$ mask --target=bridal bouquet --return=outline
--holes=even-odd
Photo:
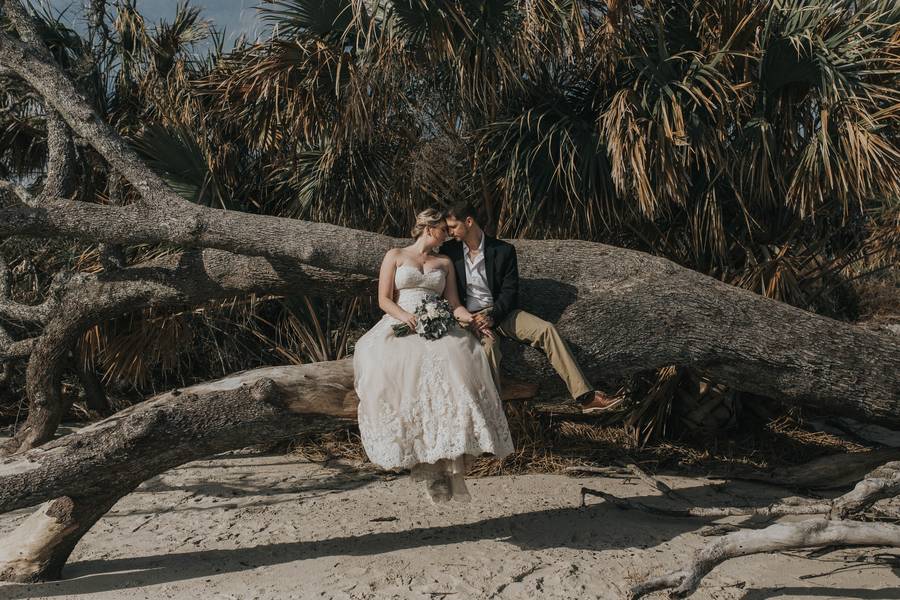
[[[415,332],[426,339],[435,340],[444,336],[457,322],[452,312],[451,304],[444,298],[424,298],[414,310],[417,322]],[[405,324],[398,324],[393,326],[395,335],[401,337],[413,333],[410,327]]]

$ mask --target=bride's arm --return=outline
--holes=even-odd
[[[396,260],[398,252],[395,248],[385,254],[380,270],[378,289],[378,306],[386,313],[415,329],[416,321],[415,316],[402,308],[394,300],[394,280],[396,268]]]

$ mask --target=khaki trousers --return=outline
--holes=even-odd
[[[528,344],[544,352],[550,361],[553,367],[563,380],[573,398],[577,399],[581,395],[594,389],[586,379],[567,345],[552,324],[528,312],[518,309],[510,312],[499,324],[495,324],[494,333],[504,337]],[[494,381],[499,392],[501,388],[500,383],[499,368],[502,357],[497,338],[491,339],[484,337],[481,341],[491,367]]]

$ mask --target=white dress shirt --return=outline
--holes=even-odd
[[[482,234],[477,253],[472,256],[467,245],[463,242],[464,259],[466,276],[466,308],[471,312],[475,312],[493,305],[493,298],[488,286],[485,261],[485,233]]]

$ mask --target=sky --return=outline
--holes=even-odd
[[[245,32],[251,40],[261,33],[264,26],[255,7],[261,4],[260,0],[191,0],[189,4],[202,9],[201,17],[212,21],[216,28],[226,30],[226,48],[230,47],[235,38]],[[66,9],[63,20],[75,25],[78,30],[84,30],[82,5],[89,0],[32,0],[33,5],[42,4],[50,6],[54,14]],[[171,22],[178,0],[137,0],[137,6],[149,24],[163,19]]]

